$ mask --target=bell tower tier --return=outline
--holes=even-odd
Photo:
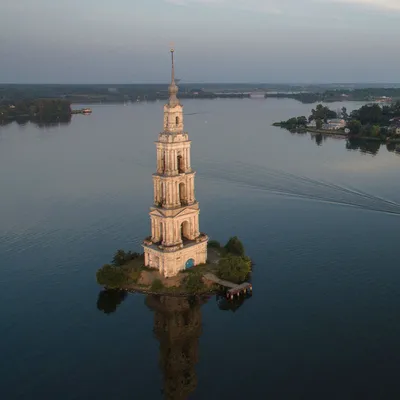
[[[154,205],[150,208],[151,234],[143,243],[146,266],[157,269],[166,277],[174,276],[186,268],[191,268],[197,265],[206,263],[208,236],[199,232],[199,205],[196,200],[194,185],[195,173],[191,167],[191,159],[190,155],[191,145],[187,132],[184,132],[183,113],[183,107],[177,98],[178,88],[175,82],[174,59],[174,50],[171,50],[172,62],[172,72],[171,83],[169,87],[169,102],[164,107],[164,128],[156,141],[157,155],[157,167],[156,172],[153,176],[154,194]]]

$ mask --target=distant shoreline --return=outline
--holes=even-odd
[[[293,130],[293,132],[298,133],[313,133],[328,136],[338,136],[343,139],[354,140],[372,141],[376,142],[385,143],[400,143],[400,138],[396,139],[389,139],[389,138],[385,140],[380,138],[363,136],[349,135],[342,131],[338,131],[320,130],[312,128],[302,128],[300,129]],[[273,126],[283,129],[292,131],[280,125],[273,124]]]

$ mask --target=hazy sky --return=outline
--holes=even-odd
[[[31,83],[109,83],[166,82],[169,78],[169,46],[172,41],[176,46],[177,75],[184,82],[369,82],[400,82],[400,0],[0,0],[0,82]]]

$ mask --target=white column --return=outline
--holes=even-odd
[[[155,232],[156,240],[159,241],[161,235],[160,226],[160,222],[157,218],[155,221]]]
[[[191,223],[190,230],[191,238],[194,239],[195,233],[195,219],[193,216],[191,219]]]
[[[175,189],[175,182],[171,182],[171,204],[172,206],[176,204]]]
[[[188,181],[188,199],[189,203],[192,203],[193,201],[193,182],[192,178],[189,178]]]
[[[162,167],[161,166],[161,151],[158,147],[157,149],[157,170],[158,174],[160,172]]]
[[[174,204],[177,205],[178,205],[178,197],[177,186],[177,182],[174,182]]]
[[[199,226],[199,215],[196,215],[195,220],[195,234],[197,237],[200,233]]]
[[[173,150],[174,162],[174,173],[175,173],[179,172],[176,170],[178,170],[177,155],[177,150]]]
[[[187,150],[187,168],[190,169],[191,167],[190,149],[190,147],[188,147]]]
[[[187,171],[188,167],[188,156],[187,149],[186,147],[183,151],[184,155],[184,163],[185,171]]]
[[[174,223],[174,243],[178,243],[179,241],[178,232],[177,225],[178,225],[176,221]]]
[[[165,172],[169,172],[169,152],[166,148],[165,153]]]
[[[169,206],[170,202],[170,192],[169,188],[170,184],[167,180],[166,185],[166,205]]]

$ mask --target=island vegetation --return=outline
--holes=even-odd
[[[121,250],[117,251],[110,263],[103,266],[97,271],[96,277],[98,284],[107,289],[124,290],[129,290],[147,293],[178,295],[201,294],[219,291],[219,286],[204,278],[206,274],[211,273],[224,280],[239,284],[247,279],[252,269],[252,260],[246,256],[242,242],[236,236],[229,239],[226,245],[222,247],[218,241],[209,241],[208,246],[209,261],[205,264],[181,271],[176,277],[164,278],[157,270],[144,266],[144,255],[139,253]]]
[[[0,101],[0,121],[4,124],[15,121],[18,122],[23,123],[27,121],[31,121],[40,123],[61,121],[68,122],[71,118],[71,103],[68,101],[60,99],[22,99],[14,102],[6,101]]]
[[[386,141],[400,141],[400,101],[386,105],[374,104],[367,104],[349,114],[344,106],[338,113],[319,103],[312,111],[308,118],[305,116],[294,117],[287,120],[272,124],[292,131],[307,131],[328,134],[343,135],[353,139],[360,139]],[[331,126],[334,119],[333,127]]]

